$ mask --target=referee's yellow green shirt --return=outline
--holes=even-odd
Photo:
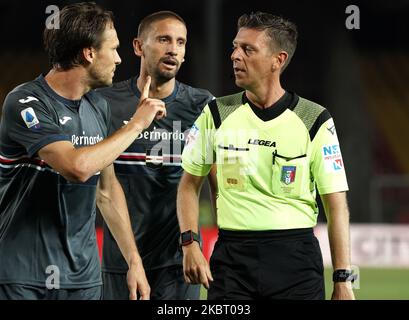
[[[290,102],[287,98],[287,105],[274,106],[276,115],[269,120],[261,119],[255,112],[256,110],[246,98],[244,92],[216,99],[206,106],[190,131],[186,140],[186,145],[182,157],[182,166],[188,173],[198,176],[207,176],[213,163],[217,164],[218,195],[217,202],[217,219],[219,228],[227,230],[247,230],[251,231],[304,228],[315,227],[319,210],[316,201],[316,187],[321,195],[348,190],[347,182],[340,148],[333,120],[325,108],[293,94]]]

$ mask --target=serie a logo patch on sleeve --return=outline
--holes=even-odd
[[[40,128],[39,120],[38,119],[33,109],[34,108],[29,107],[21,111],[21,115],[23,119],[24,122],[28,128],[32,128],[36,129]]]
[[[331,145],[324,145],[322,148],[322,154],[326,171],[329,172],[335,172],[340,171],[344,169],[341,152],[339,145],[340,144],[335,144]]]

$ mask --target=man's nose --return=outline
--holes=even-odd
[[[167,48],[167,53],[173,56],[177,55],[177,45],[176,41],[170,41]]]
[[[238,51],[239,51],[236,47],[231,54],[231,60],[233,61],[238,60],[240,59],[240,55]]]
[[[120,57],[118,52],[116,52],[115,63],[117,65],[121,64],[122,61]]]

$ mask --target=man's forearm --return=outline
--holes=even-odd
[[[141,261],[136,245],[125,198],[122,188],[116,178],[115,178],[111,186],[105,186],[108,188],[100,188],[97,199],[98,206],[104,219],[107,224],[109,229],[116,241],[129,267],[133,263],[140,263]]]
[[[134,141],[144,128],[148,128],[154,119],[160,119],[167,114],[164,102],[160,100],[148,98],[150,81],[150,77],[148,77],[138,105],[137,110],[131,119],[126,125],[104,140],[94,145],[79,148],[75,148],[71,142],[65,141],[58,141],[45,146],[38,151],[39,157],[69,181],[86,182],[89,178],[109,165]]]
[[[116,159],[117,159],[122,152],[135,140],[142,130],[142,128],[132,123],[128,123],[127,125],[121,128],[104,140],[95,145],[79,148],[73,151],[78,163],[78,167],[81,167],[85,174],[90,177],[103,169],[112,163]]]
[[[64,178],[70,181],[81,182],[85,182],[92,176],[101,171],[113,162],[137,137],[143,127],[137,123],[132,122],[117,131],[112,135],[104,140],[94,145],[77,148],[70,142],[66,141],[58,141],[47,145],[38,152],[41,159],[42,159],[55,170],[61,174]]]
[[[328,232],[333,268],[336,269],[350,269],[350,247],[349,224],[349,211],[347,205],[346,197],[345,193],[334,193],[336,194],[326,195],[328,200],[324,201],[323,200],[325,209],[327,213],[328,227]]]
[[[187,230],[191,230],[197,233],[198,232],[199,214],[199,198],[200,190],[204,177],[193,177],[193,176],[184,174],[179,185],[177,197],[177,213],[180,229],[182,232]]]

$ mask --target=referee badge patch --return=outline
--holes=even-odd
[[[296,166],[284,166],[282,167],[281,178],[281,182],[285,183],[287,186],[295,181],[296,170]]]

